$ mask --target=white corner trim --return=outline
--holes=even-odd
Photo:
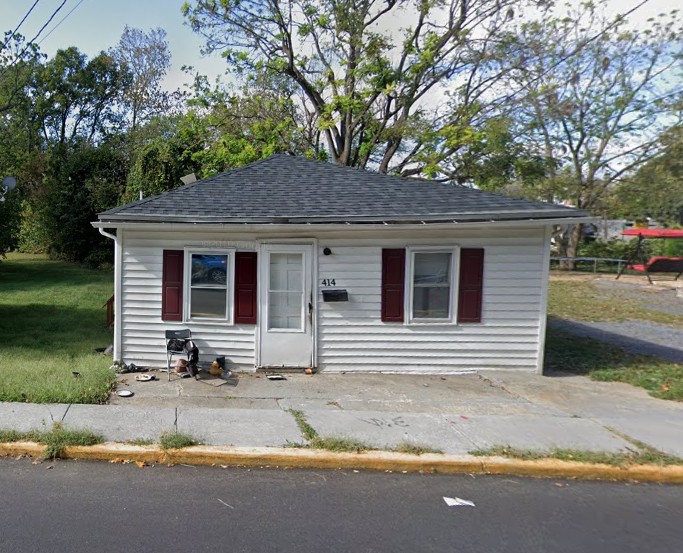
[[[113,360],[122,360],[121,354],[123,349],[121,347],[122,329],[122,258],[124,229],[119,228],[116,235],[106,232],[103,227],[99,227],[98,230],[100,234],[114,241],[114,318],[113,341]]]
[[[540,375],[543,375],[544,355],[544,351],[546,338],[547,316],[547,309],[549,280],[550,244],[552,229],[550,225],[545,227],[544,238],[544,246],[541,273],[542,278],[541,284],[538,343],[537,366],[536,372]]]

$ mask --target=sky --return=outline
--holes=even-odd
[[[224,72],[226,63],[217,55],[201,56],[202,39],[193,33],[185,23],[181,11],[182,0],[66,0],[65,4],[37,40],[43,52],[51,56],[60,48],[75,46],[89,57],[116,45],[126,25],[146,30],[160,26],[168,32],[167,39],[172,57],[170,70],[163,84],[170,91],[191,82],[191,78],[180,69],[185,65],[194,66],[199,73],[206,75],[212,80]],[[63,0],[38,0],[37,4],[22,26],[19,32],[29,39],[33,38],[47,21]],[[14,29],[36,0],[0,0],[0,33]],[[652,16],[676,8],[683,9],[683,0],[650,0],[630,17],[634,26]],[[608,13],[623,13],[638,4],[643,0],[608,0]]]

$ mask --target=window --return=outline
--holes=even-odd
[[[211,321],[232,324],[257,324],[257,252],[226,250],[218,251],[191,249],[184,250],[163,250],[162,273],[162,300],[161,319],[165,321]]]
[[[471,323],[481,323],[484,287],[484,248],[434,247],[415,247],[411,248],[382,248],[381,319],[384,323]]]
[[[227,252],[187,252],[190,270],[187,313],[189,319],[225,320],[229,319],[229,276],[232,270],[231,254]]]
[[[304,330],[303,323],[304,286],[303,273],[304,257],[302,253],[279,253],[271,252],[269,268],[268,313],[268,329]]]
[[[409,321],[437,321],[449,322],[453,320],[453,306],[454,270],[455,250],[412,250],[410,258],[410,284],[409,293],[411,297],[409,304],[411,309]]]
[[[448,252],[425,253],[416,251],[413,255],[413,290],[412,319],[450,319],[451,292],[451,273],[452,255]]]

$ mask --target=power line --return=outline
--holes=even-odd
[[[41,27],[37,34],[31,39],[27,45],[27,47],[36,41],[43,31],[51,22],[57,14],[63,7],[66,4],[67,0],[63,0],[61,3],[52,14],[45,24]]]
[[[4,43],[0,49],[0,51],[7,47],[10,41],[15,35],[19,29],[28,17],[39,2],[41,0],[36,0],[31,7],[18,24]]]
[[[12,62],[3,69],[0,73],[1,78],[4,74],[4,73],[16,64],[31,46],[37,39],[43,31],[50,23],[67,2],[67,0],[62,0],[61,4],[56,8],[47,21],[40,29],[36,35],[27,43],[20,53],[16,55]]]
[[[51,35],[72,13],[82,4],[84,0],[79,0],[79,2],[49,31],[38,43],[39,45]]]

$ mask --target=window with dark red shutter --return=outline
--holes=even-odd
[[[183,274],[184,250],[163,250],[162,279],[162,320],[171,321],[183,321]]]
[[[385,322],[404,322],[404,300],[405,278],[405,258],[406,254],[405,249],[382,249],[382,282],[381,305],[381,320]]]
[[[462,248],[460,254],[460,274],[458,298],[458,323],[477,323],[481,322],[482,314],[483,276],[484,258],[484,249],[480,248]]]
[[[257,256],[256,252],[237,252],[235,255],[235,267],[234,324],[256,324],[257,320]]]

